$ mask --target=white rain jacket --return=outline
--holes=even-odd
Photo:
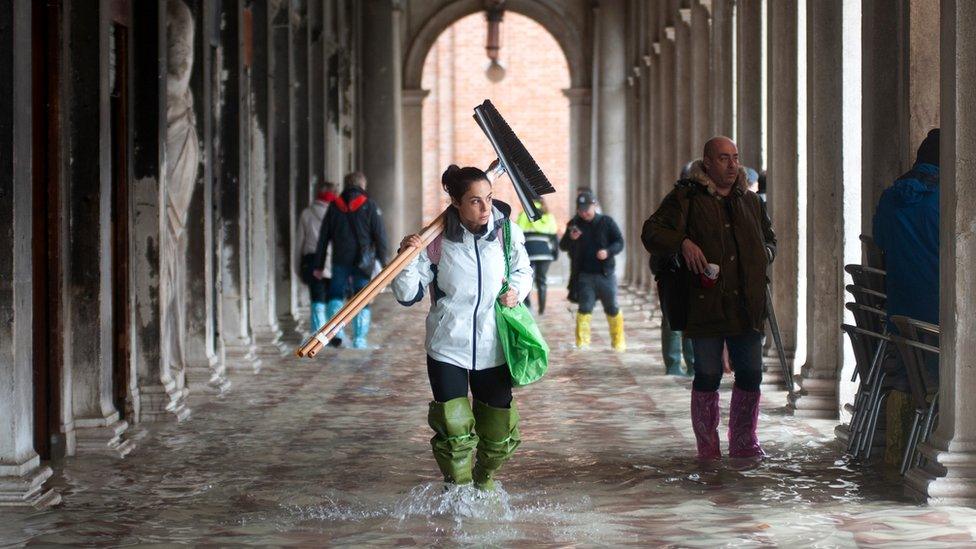
[[[303,255],[313,254],[317,253],[317,246],[323,219],[329,207],[328,203],[320,200],[316,200],[301,213],[297,229],[294,264],[295,271],[300,274],[301,259]],[[331,278],[331,247],[328,248],[323,274],[325,278]]]
[[[510,206],[495,200],[485,234],[475,236],[461,224],[455,209],[449,206],[438,265],[433,265],[425,249],[392,282],[393,293],[401,304],[409,306],[422,300],[428,288],[436,297],[426,319],[426,352],[434,359],[467,369],[482,370],[504,365],[505,357],[497,334],[494,306],[505,276],[505,263],[499,229],[508,219]],[[525,250],[523,232],[514,222],[510,222],[511,253],[509,286],[515,289],[520,303],[531,290],[532,270]]]

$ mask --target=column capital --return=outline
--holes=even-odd
[[[652,56],[650,55],[645,55],[641,57],[645,67],[651,67],[652,63]]]
[[[713,0],[699,0],[697,3],[705,9],[707,14],[711,17],[713,10]]]
[[[685,24],[690,25],[691,22],[692,10],[691,8],[682,8],[678,10],[681,19]]]
[[[659,41],[652,43],[652,50],[655,55],[660,55],[661,51],[661,43]]]
[[[419,88],[415,89],[403,89],[401,93],[401,101],[403,106],[412,107],[421,106],[425,98],[430,94],[430,90]]]
[[[666,26],[664,30],[665,39],[671,41],[675,41],[676,31],[675,26]]]
[[[562,90],[563,95],[568,99],[571,106],[582,105],[587,105],[591,104],[591,97],[592,93],[590,88],[568,88]]]

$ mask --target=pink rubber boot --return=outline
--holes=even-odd
[[[750,392],[734,387],[731,399],[728,434],[729,446],[729,456],[737,458],[764,458],[765,454],[760,446],[757,436],[757,428],[759,411],[760,391]]]
[[[699,391],[693,390],[691,401],[691,414],[693,429],[696,439],[699,459],[708,460],[721,459],[721,454],[719,444],[718,426],[719,422],[719,391]]]

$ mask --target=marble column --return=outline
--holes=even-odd
[[[0,327],[0,416],[4,418],[0,423],[0,506],[25,506],[46,507],[60,503],[60,495],[45,485],[52,474],[50,467],[40,465],[40,459],[34,448],[33,356],[32,215],[32,141],[31,2],[27,0],[3,0],[0,4],[0,68],[6,76],[0,84],[0,177],[5,181],[0,202],[0,231],[4,236],[0,241],[0,312],[4,320]]]
[[[175,371],[163,351],[164,323],[166,302],[161,274],[166,253],[174,253],[161,246],[165,224],[167,159],[166,151],[167,133],[167,45],[166,2],[134,5],[133,32],[143,38],[143,47],[133,49],[132,101],[142,107],[135,110],[132,122],[133,140],[131,197],[132,213],[130,238],[133,243],[131,297],[134,302],[134,335],[130,352],[134,363],[138,400],[132,407],[132,414],[136,422],[173,420],[182,421],[191,413],[185,402],[188,395],[183,370]]]
[[[712,135],[733,136],[733,72],[734,68],[733,49],[733,12],[734,0],[712,0],[712,40],[710,46],[710,54],[712,71],[711,90],[710,96],[712,103]]]
[[[273,178],[274,242],[275,273],[274,288],[277,319],[284,333],[297,340],[303,324],[298,323],[295,317],[299,285],[294,258],[293,247],[296,220],[299,213],[296,209],[296,191],[292,178],[292,116],[293,92],[291,82],[291,40],[290,9],[288,4],[271,3],[272,12],[268,15],[271,21],[269,56],[273,69],[269,71],[271,79],[272,118],[271,141],[268,146],[272,152],[273,168],[269,171]]]
[[[699,159],[705,142],[712,136],[712,103],[710,95],[711,87],[710,47],[711,39],[711,15],[709,10],[710,1],[707,6],[697,3],[692,7],[690,28],[691,46],[691,87],[692,91],[691,116],[691,158]]]
[[[219,216],[217,240],[218,244],[222,330],[221,334],[228,368],[232,370],[258,372],[261,364],[250,328],[250,306],[248,264],[248,249],[249,219],[248,210],[250,127],[251,102],[249,86],[250,71],[245,69],[243,25],[244,11],[241,1],[229,0],[221,4],[223,25],[221,31],[221,49],[223,65],[220,69],[226,75],[219,109],[218,128],[218,170],[217,210]]]
[[[674,138],[676,144],[675,151],[674,164],[679,174],[681,168],[692,159],[698,157],[693,153],[692,140],[693,121],[692,108],[694,90],[693,86],[692,45],[690,24],[691,16],[691,9],[680,9],[675,24],[675,110],[676,122]]]
[[[921,495],[931,504],[976,506],[976,397],[976,368],[973,361],[976,356],[976,340],[972,337],[976,326],[976,282],[970,272],[976,258],[976,242],[973,238],[973,228],[976,224],[976,190],[972,185],[976,172],[976,98],[972,91],[976,83],[976,38],[972,31],[976,22],[976,5],[966,0],[944,0],[941,5],[941,74],[940,281],[940,381],[938,426],[929,442],[921,445],[921,453],[928,459],[924,467],[911,470],[905,479],[909,489]]]
[[[680,167],[677,163],[677,145],[675,138],[677,132],[676,128],[678,121],[675,108],[677,91],[675,45],[675,30],[674,26],[667,26],[664,30],[660,46],[660,69],[659,76],[661,87],[660,91],[662,99],[660,112],[662,121],[661,138],[660,172],[662,183],[662,200],[673,187],[680,173]]]
[[[219,329],[215,298],[213,187],[214,168],[213,87],[213,52],[219,43],[219,34],[215,25],[216,5],[205,0],[195,0],[191,6],[196,24],[193,73],[190,83],[196,112],[198,133],[200,137],[202,166],[199,174],[200,178],[188,211],[186,231],[187,247],[195,252],[187,254],[186,346],[187,382],[192,392],[198,387],[221,394],[230,388],[222,352],[218,349],[216,334]]]
[[[568,100],[569,104],[570,142],[569,147],[569,185],[566,198],[570,203],[570,212],[575,211],[575,202],[576,190],[581,186],[590,186],[590,179],[591,139],[592,131],[591,118],[592,114],[591,99],[591,90],[587,88],[569,88],[562,91],[564,95]]]
[[[347,54],[340,45],[340,27],[342,23],[338,17],[338,8],[336,0],[330,0],[325,3],[323,18],[323,31],[325,38],[323,42],[323,49],[325,61],[324,75],[325,87],[325,132],[324,137],[325,159],[325,176],[327,181],[340,182],[344,173],[342,139],[340,123],[340,109],[341,97],[339,84],[341,76],[341,61]]]
[[[362,147],[361,164],[368,181],[367,190],[380,207],[391,244],[404,234],[403,130],[401,87],[401,11],[399,4],[386,0],[365,0],[362,4],[363,35],[370,38],[362,43],[363,53],[361,70],[362,130]]]
[[[132,446],[122,437],[128,426],[113,403],[113,370],[114,364],[112,266],[112,187],[113,183],[111,114],[109,96],[109,72],[104,62],[110,45],[106,13],[99,9],[81,9],[72,3],[68,13],[67,79],[78,92],[71,94],[64,102],[63,134],[67,136],[64,155],[74,161],[66,164],[64,176],[68,180],[64,223],[69,227],[84,227],[88,230],[69,230],[67,243],[66,292],[64,296],[64,366],[71,369],[72,384],[70,394],[78,450],[85,452],[107,452],[125,455]]]
[[[252,111],[247,119],[250,126],[248,150],[248,216],[250,220],[248,235],[248,278],[250,302],[250,328],[260,356],[279,357],[286,350],[277,318],[276,293],[268,290],[273,284],[275,272],[274,157],[273,96],[273,81],[271,49],[271,6],[264,2],[256,2],[252,4],[252,49],[250,89],[253,99]]]
[[[634,261],[637,272],[637,289],[640,296],[646,300],[653,280],[646,260],[648,255],[638,237],[644,221],[653,211],[653,188],[656,182],[653,178],[653,149],[651,137],[652,107],[651,95],[656,75],[651,64],[651,57],[646,53],[650,51],[651,26],[644,26],[643,31],[645,35],[642,43],[640,65],[642,74],[638,99],[639,133],[638,149],[640,153],[641,178],[636,206],[635,229],[631,236],[636,250]]]
[[[843,81],[841,74],[843,61],[842,48],[842,0],[818,0],[807,3],[807,35],[817,39],[808,41],[807,87],[808,147],[807,236],[807,361],[802,370],[800,382],[801,389],[790,405],[796,416],[832,419],[838,418],[838,375],[843,364],[843,342],[840,327],[843,321],[844,303],[844,234],[843,211],[844,183],[842,135],[843,128],[842,103]]]
[[[594,104],[593,124],[596,128],[597,141],[596,168],[598,180],[594,184],[604,213],[614,218],[623,228],[626,224],[627,216],[626,206],[627,126],[627,72],[625,35],[621,30],[625,27],[626,9],[624,0],[601,1],[596,24],[600,27],[597,38],[599,100]],[[617,256],[617,275],[622,276],[626,271],[628,258],[622,254]]]
[[[738,146],[740,163],[757,170],[761,170],[762,152],[762,82],[761,75],[764,68],[762,64],[762,0],[737,0],[736,67],[737,106],[736,111],[736,141]]]
[[[289,219],[289,260],[291,279],[291,311],[295,331],[304,334],[307,328],[305,320],[309,315],[309,295],[299,277],[294,262],[298,219],[301,213],[311,202],[313,192],[310,183],[309,143],[307,138],[309,130],[309,94],[308,35],[307,0],[295,0],[289,3],[289,87],[291,91],[290,106],[290,180],[292,205]]]
[[[422,89],[404,89],[402,93],[403,133],[404,137],[403,142],[404,196],[403,218],[404,230],[408,232],[417,232],[423,227],[423,141],[422,137],[423,119],[423,101],[431,91]],[[391,236],[391,241],[395,241],[397,237]]]
[[[767,178],[771,182],[767,191],[767,206],[777,237],[777,255],[772,267],[771,281],[773,304],[788,365],[792,367],[797,347],[799,234],[798,229],[799,208],[798,183],[798,76],[797,68],[798,26],[798,0],[780,0],[768,3],[768,73],[776,77],[768,79],[768,147]],[[785,382],[775,345],[770,343],[764,351],[764,385],[779,386]]]

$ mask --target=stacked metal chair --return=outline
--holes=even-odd
[[[891,319],[900,334],[893,334],[889,337],[898,350],[907,373],[911,398],[915,411],[913,422],[904,450],[900,471],[903,476],[910,468],[921,465],[921,456],[918,451],[919,444],[927,441],[937,422],[938,410],[938,378],[931,375],[926,364],[938,364],[940,330],[938,326],[903,316],[896,315]]]
[[[852,415],[849,426],[848,453],[857,459],[869,459],[883,403],[891,388],[886,383],[885,365],[890,357],[886,314],[885,271],[883,267],[883,256],[870,238],[862,235],[861,239],[868,265],[852,264],[845,266],[845,271],[850,274],[854,283],[845,287],[854,300],[845,305],[855,318],[855,325],[845,324],[841,327],[850,340],[854,351],[856,366],[852,381],[859,382],[854,403],[845,407]]]

